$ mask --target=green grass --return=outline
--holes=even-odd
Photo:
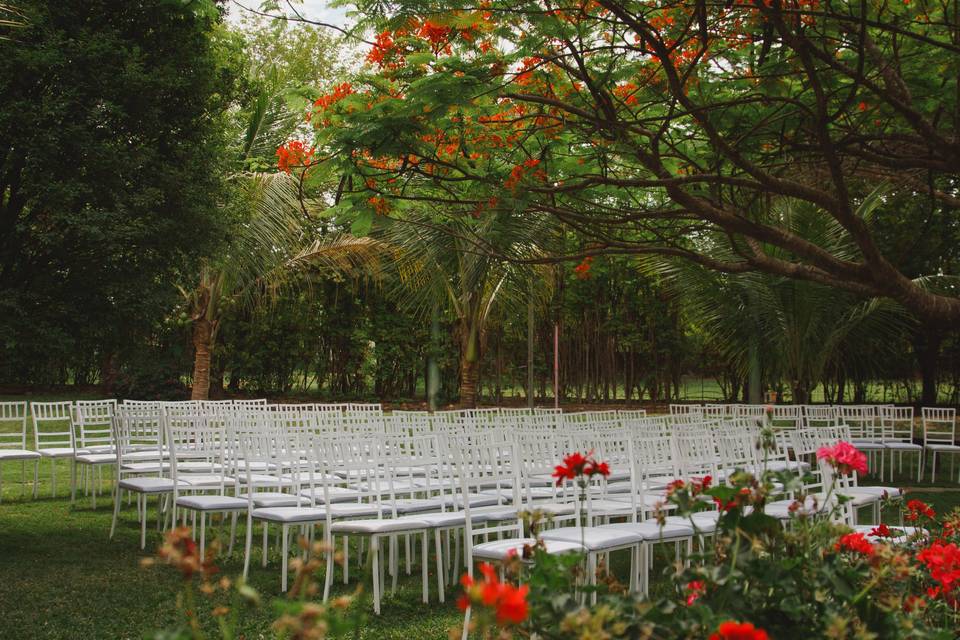
[[[2,463],[2,500],[0,514],[0,638],[40,639],[107,638],[142,638],[153,630],[175,626],[182,620],[176,608],[180,577],[169,567],[141,568],[140,559],[153,555],[161,536],[155,529],[155,509],[151,501],[147,552],[139,551],[139,528],[133,508],[124,506],[115,540],[108,540],[112,500],[105,492],[93,511],[88,497],[80,496],[75,506],[69,505],[69,463],[58,461],[58,497],[50,498],[50,460],[41,461],[39,500],[31,499],[32,463],[27,463],[26,484],[22,484],[20,462]],[[431,605],[421,605],[418,567],[414,567],[414,577],[402,576],[397,593],[385,597],[382,616],[373,616],[368,586],[355,606],[366,616],[362,634],[364,638],[416,640],[442,640],[448,637],[448,629],[462,620],[453,602],[456,589],[448,589],[446,605],[437,604],[435,581],[431,568]],[[264,597],[264,605],[244,613],[242,631],[246,639],[271,638],[270,625],[277,615],[268,602],[279,595],[279,555],[272,540],[270,564],[265,570],[259,567],[259,552],[254,551],[250,582]],[[931,503],[940,513],[960,504],[960,493],[948,463],[942,465],[936,486],[926,479],[918,485],[908,469],[894,480],[896,485],[916,487],[914,496]],[[242,545],[230,556],[217,561],[224,574],[233,577],[242,572]],[[351,566],[351,584],[345,587],[338,577],[333,594],[352,593],[369,570],[363,571]],[[220,602],[211,601],[199,611],[206,623],[211,623],[209,612]],[[884,517],[891,524],[899,522],[892,512]],[[239,527],[238,541],[242,540],[243,526]]]
[[[175,605],[180,579],[172,568],[161,566],[142,568],[139,561],[159,545],[160,535],[155,529],[154,509],[151,503],[147,553],[138,549],[139,530],[133,508],[123,508],[116,538],[109,541],[110,499],[106,496],[93,511],[88,497],[80,498],[74,508],[68,503],[66,482],[59,484],[60,497],[50,498],[49,461],[42,463],[40,498],[21,497],[19,462],[3,464],[3,502],[0,506],[0,612],[0,638],[141,638],[152,630],[176,625],[180,621]],[[447,639],[447,629],[461,620],[453,603],[455,590],[448,590],[446,605],[437,604],[435,584],[431,584],[431,605],[421,605],[418,567],[411,578],[402,577],[396,596],[386,595],[382,616],[373,616],[368,587],[355,606],[366,615],[362,637],[411,640]],[[270,637],[270,625],[276,614],[267,603],[279,593],[279,559],[271,540],[271,563],[265,570],[259,567],[259,552],[254,552],[250,582],[264,597],[264,605],[243,615],[243,633],[247,639]],[[925,486],[911,495],[932,503],[940,513],[960,504],[960,491]],[[242,569],[242,547],[231,556],[218,560],[225,576],[238,576]],[[359,579],[369,574],[351,566],[352,585],[344,586],[338,577],[334,593],[353,593]],[[67,463],[59,462],[58,477],[68,479]],[[200,610],[207,621],[216,600]],[[891,523],[898,522],[892,512],[885,517]],[[906,475],[896,481],[910,482]]]

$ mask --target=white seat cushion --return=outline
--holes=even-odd
[[[860,494],[866,494],[875,495],[882,498],[885,495],[890,498],[896,498],[902,495],[901,489],[895,487],[883,486],[858,486],[850,490],[853,492]],[[838,489],[838,493],[844,493],[844,490]]]
[[[625,528],[619,529],[613,528],[591,527],[582,528],[578,527],[564,527],[545,531],[540,535],[543,540],[565,541],[583,544],[588,551],[599,551],[639,544],[645,539],[643,535]]]
[[[119,483],[119,488],[141,493],[172,493],[174,486],[173,480],[169,478],[153,477],[132,477],[123,479]],[[181,486],[187,486],[182,483]]]
[[[355,501],[362,494],[356,490],[342,487],[328,487],[327,494],[331,503]],[[324,492],[322,487],[315,487],[307,489],[302,489],[299,494],[307,498],[311,498],[317,503],[322,504],[324,501]]]
[[[688,538],[694,536],[694,529],[688,524],[668,522],[661,527],[656,521],[644,521],[635,523],[618,523],[601,525],[594,528],[603,529],[618,529],[633,532],[642,536],[647,542],[654,542],[662,540],[669,541]]]
[[[282,523],[307,522],[317,522],[324,521],[326,517],[326,509],[323,507],[271,507],[255,509],[252,512],[252,518]]]
[[[426,522],[415,518],[397,518],[392,519],[345,520],[336,522],[331,525],[331,533],[347,534],[351,533],[362,534],[373,534],[403,531],[419,531],[428,529],[430,525]]]
[[[41,457],[41,454],[35,451],[20,449],[0,449],[0,461],[5,460],[21,460],[36,459]]]
[[[884,445],[887,449],[896,450],[900,450],[919,451],[923,449],[922,445],[916,444],[909,442],[885,442]]]
[[[697,534],[710,534],[716,531],[720,513],[715,510],[710,512],[700,512],[692,514],[690,517],[682,516],[669,516],[664,520],[669,524],[677,524],[695,528]]]
[[[502,561],[513,555],[522,557],[524,545],[535,545],[537,541],[532,538],[508,539],[483,543],[473,546],[472,551],[474,558],[487,559],[498,561]],[[560,540],[543,540],[546,552],[552,554],[575,553],[584,551],[583,547],[577,542],[572,542]]]
[[[563,503],[544,501],[535,501],[527,505],[527,509],[533,511],[540,511],[549,516],[560,516],[573,514],[575,507],[573,503]]]
[[[394,500],[393,504],[396,509],[397,513],[402,514],[420,513],[434,511],[440,511],[441,507],[441,500],[437,499],[412,499],[405,498]]]
[[[76,449],[68,447],[52,447],[50,448],[42,448],[37,451],[44,457],[72,457]],[[77,453],[86,453],[82,450],[76,450]]]
[[[117,458],[116,454],[104,453],[89,453],[89,454],[76,455],[76,460],[81,463],[95,465],[116,463]]]
[[[177,500],[177,506],[200,511],[246,510],[248,506],[248,500],[233,496],[217,495],[191,495],[189,496],[180,496]]]
[[[230,484],[227,480],[218,475],[212,474],[178,474],[178,481],[181,485],[193,488],[203,488],[218,487],[222,484]]]
[[[948,444],[927,444],[924,446],[928,449],[936,451],[960,451],[960,446]]]
[[[309,498],[280,492],[255,491],[252,496],[252,500],[255,507],[294,506],[300,505],[305,506],[310,504]],[[249,499],[249,494],[243,493],[238,496],[244,499]]]

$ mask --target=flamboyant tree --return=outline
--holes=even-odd
[[[355,227],[365,229],[374,215],[402,216],[419,202],[469,221],[502,209],[553,216],[588,240],[580,252],[551,258],[578,259],[605,252],[682,257],[726,273],[760,271],[837,287],[861,295],[892,298],[929,323],[947,325],[960,320],[957,284],[942,271],[911,279],[885,255],[869,225],[857,213],[860,203],[878,184],[948,208],[958,205],[960,55],[960,19],[956,2],[900,1],[751,0],[642,2],[629,0],[443,0],[397,0],[389,4],[360,0],[357,5],[376,32],[368,47],[366,72],[316,101],[311,115],[318,151],[343,177],[338,194],[342,212],[359,212]],[[854,252],[839,254],[802,236],[771,203],[787,197],[815,207]],[[722,260],[703,250],[703,236],[723,238],[728,250]]]

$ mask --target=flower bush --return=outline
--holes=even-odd
[[[688,558],[689,564],[660,560],[664,579],[653,581],[653,593],[646,600],[633,594],[607,574],[598,577],[598,604],[588,606],[579,556],[551,556],[534,547],[532,563],[521,578],[528,589],[528,618],[500,628],[500,637],[551,639],[588,638],[708,638],[712,640],[810,638],[854,639],[883,638],[954,638],[960,626],[960,509],[939,521],[931,507],[913,499],[904,506],[904,518],[912,528],[878,525],[867,534],[836,523],[845,498],[839,496],[832,511],[792,509],[787,528],[763,510],[770,497],[786,490],[794,494],[798,505],[815,498],[802,494],[803,483],[792,474],[767,472],[757,476],[747,473],[732,474],[724,484],[715,484],[711,477],[679,479],[669,484],[660,518],[670,506],[672,514],[690,518],[697,511],[717,507],[721,512],[716,533]],[[865,471],[866,457],[847,442],[818,451],[818,457],[840,474]],[[569,480],[569,470],[586,461],[568,457],[554,477]],[[517,576],[520,569],[510,566],[507,574]],[[925,531],[913,530],[920,522]]]

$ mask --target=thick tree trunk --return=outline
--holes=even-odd
[[[923,406],[936,406],[938,398],[938,376],[939,354],[942,341],[942,334],[931,327],[923,327],[919,338],[915,344],[916,354],[922,378],[922,385],[921,402]]]
[[[478,362],[465,357],[461,360],[460,373],[460,387],[459,391],[460,399],[460,407],[465,409],[476,408],[477,404],[477,389],[479,373],[479,369]]]
[[[205,318],[194,320],[193,327],[193,344],[195,352],[191,400],[205,400],[209,398],[211,360],[215,323]]]

